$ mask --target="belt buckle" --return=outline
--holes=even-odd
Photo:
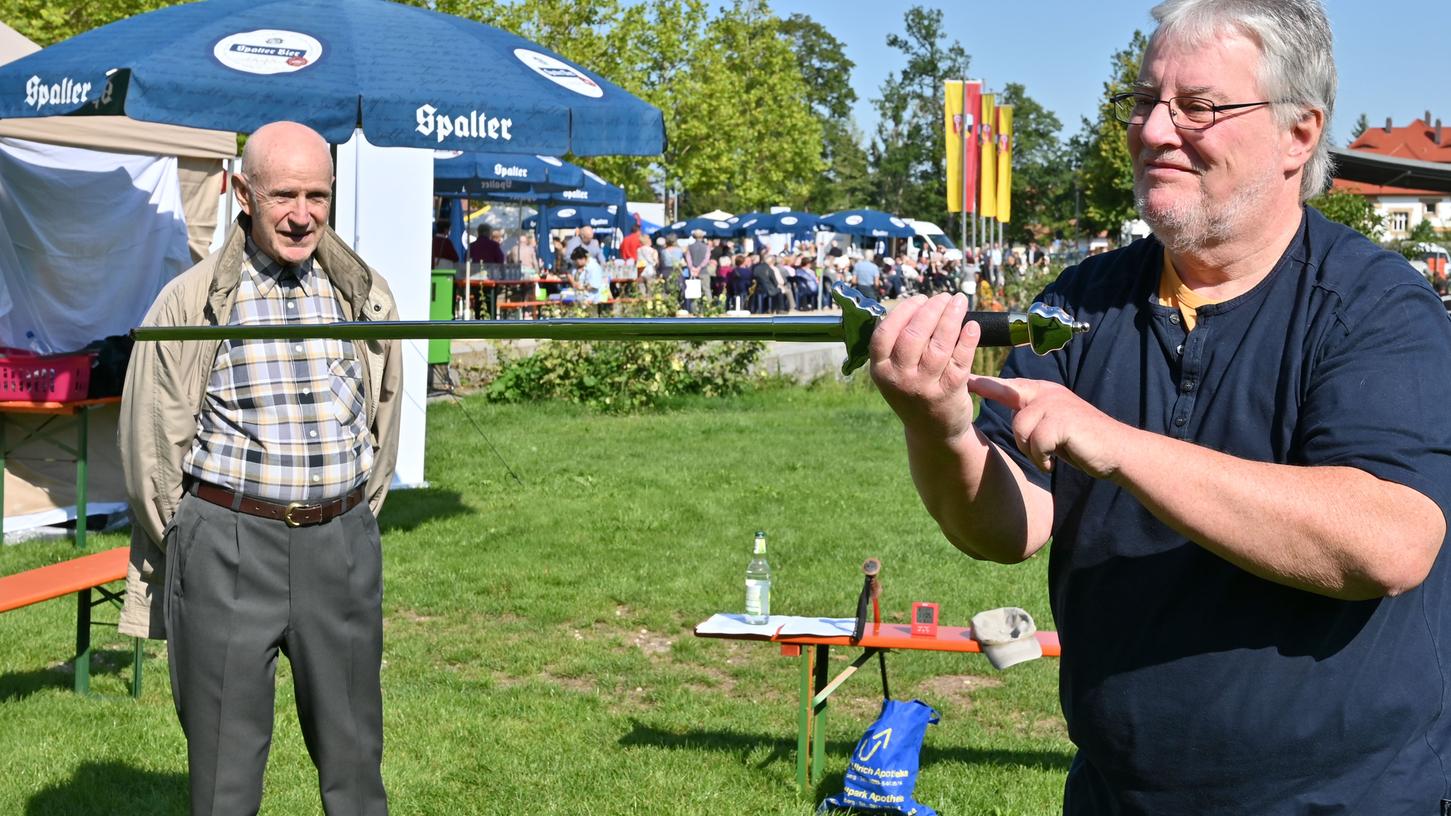
[[[301,509],[307,506],[300,502],[292,502],[287,505],[283,515],[283,519],[288,526],[295,528],[303,526],[303,522],[299,520],[294,519],[292,514],[296,510]]]

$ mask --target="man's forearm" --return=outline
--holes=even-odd
[[[1016,464],[973,427],[962,437],[951,441],[923,437],[908,430],[906,436],[909,463],[914,483],[925,506],[952,544],[974,558],[1014,564],[1031,556],[1045,544],[1051,532],[1052,513],[1051,494],[1028,481]]]
[[[1124,436],[1121,465],[1111,478],[1132,492],[1156,517],[1200,545],[1259,577],[1319,594],[1346,599],[1364,599],[1398,594],[1418,585],[1430,570],[1445,534],[1445,520],[1436,504],[1421,493],[1350,467],[1304,467],[1254,462],[1160,435],[1132,429]]]

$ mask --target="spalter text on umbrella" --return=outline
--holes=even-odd
[[[465,115],[451,117],[427,103],[417,108],[417,131],[424,136],[435,135],[439,143],[451,136],[470,138],[509,141],[512,137],[510,130],[513,124],[510,118],[487,117],[484,113],[474,110]]]
[[[88,82],[82,83],[66,77],[55,83],[47,84],[38,76],[33,76],[26,82],[26,104],[38,109],[51,105],[77,105],[87,101],[92,84]]]

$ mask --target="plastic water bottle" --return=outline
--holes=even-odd
[[[771,571],[766,556],[766,535],[764,531],[756,531],[754,542],[753,555],[747,566],[745,580],[746,595],[745,612],[746,622],[752,624],[763,624],[767,622],[770,612]]]
[[[48,353],[48,349],[36,336],[34,331],[27,331],[25,335],[26,345],[27,349],[36,355],[44,355]]]

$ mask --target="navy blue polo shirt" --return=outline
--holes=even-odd
[[[1069,814],[1438,814],[1441,797],[1451,797],[1451,712],[1445,712],[1451,666],[1451,570],[1445,545],[1422,586],[1394,598],[1345,602],[1260,579],[1192,543],[1157,519],[1126,490],[1057,462],[1051,475],[1037,470],[1014,446],[1008,409],[986,401],[977,425],[1055,500],[1049,595],[1063,646],[1060,695],[1071,738],[1079,749],[1064,791]],[[1057,381],[1121,422],[1250,460],[1306,466],[1350,466],[1410,487],[1451,508],[1451,324],[1436,294],[1404,260],[1308,208],[1300,231],[1270,275],[1241,297],[1199,308],[1196,328],[1187,333],[1177,312],[1156,300],[1164,248],[1152,237],[1067,270],[1041,297],[1093,326],[1063,350],[1040,358],[1021,348],[1010,355],[1003,375]]]

